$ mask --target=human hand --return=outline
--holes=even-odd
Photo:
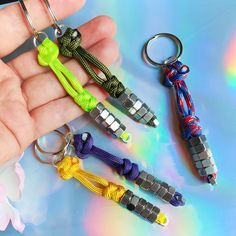
[[[35,49],[19,56],[8,63],[4,63],[1,59],[0,62],[0,164],[22,153],[33,140],[57,128],[83,114],[83,112],[72,100],[66,93],[52,72],[47,68],[39,66],[37,62],[37,51]],[[109,17],[103,16],[99,16],[81,26],[79,30],[82,34],[83,40],[82,45],[101,60],[104,64],[111,65],[118,57],[118,49],[117,45],[112,38],[115,33],[115,25]],[[26,39],[32,35],[19,4],[14,4],[0,10],[0,37],[1,41],[0,48],[0,58],[9,54],[22,44]],[[26,4],[37,30],[45,29],[51,23],[44,6],[42,0],[32,0]],[[90,79],[76,61],[61,58],[62,62],[70,69],[85,87],[90,91],[100,100],[105,99],[105,94],[94,84],[85,85]],[[51,0],[51,4],[55,11],[59,19],[65,18],[83,6],[85,0],[67,0],[66,5],[64,0]]]

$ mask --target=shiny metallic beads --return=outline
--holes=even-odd
[[[136,212],[136,213],[144,218],[150,222],[153,223],[155,222],[157,218],[159,213],[160,213],[160,209],[143,199],[138,197],[135,195],[129,190],[127,190],[123,196],[120,201],[121,204],[125,206],[128,210]]]
[[[120,138],[124,132],[125,132],[126,128],[120,121],[120,120],[115,117],[108,109],[106,109],[102,103],[98,103],[96,107],[92,110],[90,111],[90,115],[94,120],[105,128],[109,133],[113,134],[116,138]]]
[[[192,157],[193,162],[198,171],[199,175],[204,177],[208,177],[209,182],[213,184],[215,184],[215,179],[212,175],[216,173],[217,172],[217,168],[214,161],[212,153],[207,142],[206,137],[205,135],[201,135],[201,136],[192,138],[187,141],[189,146],[189,150]]]
[[[142,170],[136,180],[136,184],[140,186],[139,187],[146,191],[152,192],[152,193],[160,198],[166,202],[170,202],[175,193],[176,192],[174,187],[170,186],[166,183],[158,180],[153,176]]]
[[[149,107],[133,93],[127,87],[125,90],[118,98],[119,101],[126,110],[128,111],[130,115],[140,122],[147,125],[151,126],[156,127],[159,123],[153,111],[151,111]]]

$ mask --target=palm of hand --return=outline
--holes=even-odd
[[[40,67],[37,62],[37,54],[36,50],[32,50],[17,57],[7,64],[0,60],[0,144],[0,164],[13,157],[21,154],[31,142],[40,136],[57,128],[84,113],[71,99],[65,92],[57,80],[55,76],[48,68]],[[85,24],[79,28],[83,36],[84,42],[83,46],[96,56],[106,64],[112,64],[118,55],[118,51],[117,46],[112,39],[115,32],[115,26],[111,19],[103,16],[104,17],[98,17]],[[15,4],[0,10],[0,22],[2,29],[0,32],[0,37],[3,43],[0,46],[0,57],[4,57],[10,53],[27,39],[30,35],[24,18],[21,14],[21,10],[19,6]],[[62,58],[63,63],[70,69],[85,87],[101,100],[105,98],[103,92],[94,84],[85,85],[90,78],[86,74],[75,61]],[[81,0],[69,0],[70,4],[62,5],[55,5],[59,1],[53,0],[50,2],[58,14],[59,18],[65,17],[81,7],[84,2]],[[40,0],[35,0],[34,4],[27,6],[32,15],[43,15],[46,16],[39,19],[34,19],[38,29],[42,29],[51,23],[47,20],[47,16]],[[16,29],[15,24],[17,24],[18,33],[10,29]],[[12,19],[12,15],[17,16],[17,21]]]

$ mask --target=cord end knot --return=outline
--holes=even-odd
[[[103,189],[102,196],[103,196],[108,199],[110,199],[116,202],[120,202],[120,200],[126,191],[124,187],[120,185],[117,185],[111,182],[109,182],[108,186],[107,186]]]
[[[202,128],[200,124],[200,121],[198,117],[193,115],[189,115],[185,117],[184,117],[182,121],[183,121],[183,132],[184,138],[188,140],[189,139],[192,137],[200,136],[202,133]]]
[[[125,88],[123,84],[118,80],[116,76],[113,75],[111,78],[107,78],[102,84],[102,85],[104,88],[110,95],[111,96],[115,98],[117,98],[124,92]]]
[[[181,193],[177,192],[175,192],[175,193],[171,200],[170,199],[170,204],[177,207],[178,206],[184,206],[185,204],[185,199],[183,197]]]
[[[139,175],[139,168],[137,164],[136,163],[132,163],[129,159],[124,158],[123,161],[123,165],[120,165],[117,171],[120,174],[118,175],[124,176],[129,180],[134,181]]]
[[[59,49],[57,45],[48,38],[46,38],[37,48],[39,53],[38,54],[38,61],[41,66],[47,66],[58,58],[59,53]]]
[[[74,157],[65,156],[61,161],[57,163],[57,169],[59,174],[62,179],[67,180],[73,178],[75,173],[76,172],[78,171],[80,167],[80,163],[78,158]]]
[[[67,28],[67,29],[64,34],[60,37],[58,37],[58,41],[60,45],[60,51],[63,56],[68,57],[72,57],[73,55],[73,51],[74,51],[80,46],[81,42],[81,33],[76,29]]]
[[[167,65],[163,67],[164,75],[164,85],[168,87],[172,87],[175,83],[182,81],[188,76],[189,71],[190,71],[188,66],[183,64],[182,62],[178,61],[175,62],[175,63],[168,65]]]
[[[93,138],[91,134],[87,132],[85,132],[81,134],[75,134],[74,137],[74,145],[76,153],[80,158],[85,159],[87,155],[91,153],[91,150],[93,146]]]
[[[90,92],[84,89],[81,93],[79,93],[73,98],[76,103],[79,104],[84,111],[89,112],[96,107],[97,103],[97,99],[93,96],[92,96]]]

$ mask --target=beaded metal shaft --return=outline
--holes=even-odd
[[[129,134],[125,131],[126,129],[126,127],[121,123],[119,119],[118,119],[107,109],[105,107],[102,103],[98,103],[96,107],[92,110],[89,113],[92,118],[99,124],[103,127],[116,138],[120,138],[121,139],[125,142],[129,142],[128,141],[130,137]]]
[[[73,137],[73,144],[76,155],[80,158],[84,159],[91,155],[101,160],[111,167],[115,169],[120,176],[124,176],[127,180],[132,181],[145,191],[149,192],[160,198],[164,201],[169,203],[174,206],[182,206],[186,203],[181,193],[177,192],[174,187],[173,187],[149,174],[144,171],[140,171],[138,164],[132,162],[127,158],[121,158],[110,153],[94,145],[93,136],[89,133],[86,132],[81,134],[75,134]]]
[[[144,199],[137,196],[133,194],[133,192],[129,190],[127,190],[122,197],[119,203],[126,207],[129,211],[133,211],[140,216],[145,219],[152,223],[156,222],[159,223],[161,222],[162,225],[166,225],[167,223],[167,219],[160,211],[160,209]]]
[[[180,119],[183,135],[188,145],[190,154],[195,167],[201,177],[209,182],[209,183],[214,184],[216,183],[216,174],[217,170],[213,156],[206,139],[206,136],[202,134],[202,129],[199,118],[195,115],[195,107],[191,96],[187,86],[184,80],[187,78],[189,71],[189,67],[178,61],[174,63],[163,67],[165,75],[164,80],[164,85],[168,87],[174,87],[176,95],[176,102]]]
[[[118,100],[122,106],[130,115],[133,118],[141,123],[154,127],[156,127],[159,123],[153,111],[140,99],[120,82],[117,77],[113,75],[107,67],[93,55],[81,46],[81,36],[80,32],[76,29],[67,28],[64,34],[58,38],[59,45],[61,54],[66,57],[72,57],[76,59],[80,63],[95,82],[101,86],[108,92],[110,96]],[[99,76],[92,67],[92,66],[100,70],[104,74],[106,78],[104,79]]]

